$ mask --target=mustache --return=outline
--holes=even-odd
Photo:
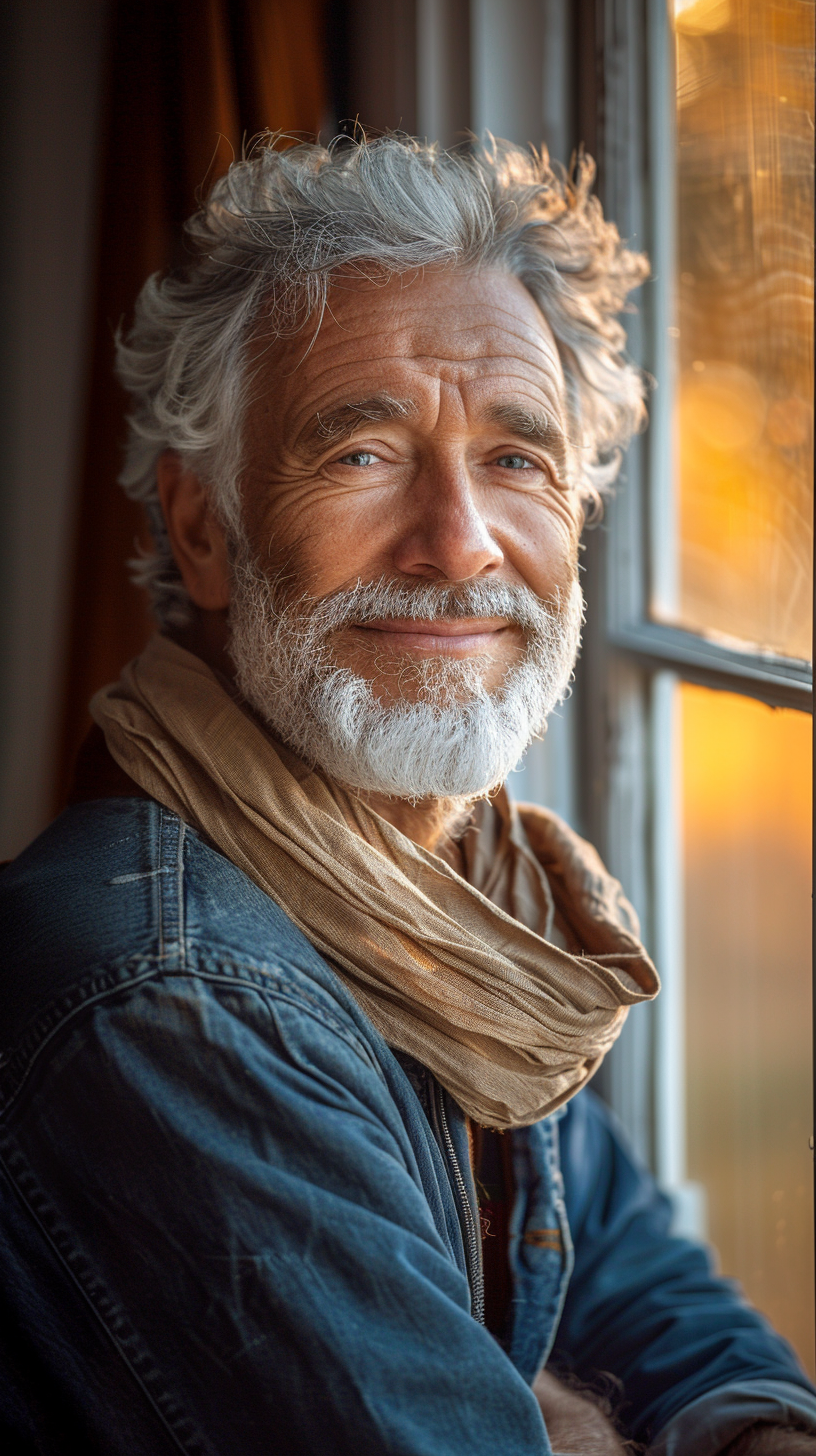
[[[287,602],[285,610],[289,618],[308,620],[312,628],[330,633],[380,620],[395,619],[433,621],[501,617],[530,634],[538,632],[562,614],[569,591],[563,594],[557,587],[551,598],[541,599],[527,586],[488,580],[452,583],[417,582],[411,583],[382,578],[366,584],[360,580],[352,587],[339,589],[319,598],[303,593]],[[273,594],[279,598],[274,586],[270,583]]]

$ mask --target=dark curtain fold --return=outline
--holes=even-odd
[[[95,690],[118,675],[121,665],[142,648],[152,626],[144,595],[129,583],[125,564],[145,532],[141,514],[116,485],[125,434],[126,399],[113,376],[114,332],[120,320],[129,321],[137,292],[149,274],[172,265],[180,256],[182,223],[195,207],[197,197],[241,150],[243,140],[266,128],[316,134],[327,110],[324,0],[112,0],[100,187],[95,296],[85,428],[79,477],[72,595],[56,794],[61,807],[77,748],[89,725],[87,702]]]

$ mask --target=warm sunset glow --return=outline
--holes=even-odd
[[[731,11],[730,0],[675,0],[674,15],[676,29],[686,34],[707,34],[726,27],[731,20]]]
[[[753,700],[683,684],[681,690],[686,967],[688,1176],[706,1187],[709,1233],[725,1273],[737,1277],[750,1297],[791,1341],[812,1375],[816,1374],[814,1351],[812,1155],[808,1143],[812,1122],[811,1041],[811,720],[808,714],[770,708]]]
[[[741,0],[675,0],[674,17],[677,58],[677,306],[679,383],[675,423],[679,472],[679,593],[675,619],[694,630],[798,658],[811,656],[813,396],[813,44],[816,9],[810,0],[780,0],[772,5]]]
[[[768,844],[780,843],[809,869],[811,850],[812,800],[812,720],[808,714],[782,709],[772,709],[754,700],[686,685],[682,688],[683,716],[685,811],[696,836],[704,834],[722,847],[727,843],[741,844],[746,834],[760,834]]]

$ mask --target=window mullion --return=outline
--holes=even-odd
[[[611,628],[609,639],[613,646],[655,668],[672,667],[686,679],[708,687],[735,692],[758,698],[771,706],[789,707],[808,712],[812,711],[812,670],[809,663],[764,654],[742,651],[663,623],[643,621]]]

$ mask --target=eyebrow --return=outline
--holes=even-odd
[[[343,403],[328,411],[316,414],[304,431],[299,443],[307,458],[318,457],[327,446],[339,444],[352,437],[364,424],[409,418],[417,414],[417,406],[412,400],[398,399],[383,392],[365,399]]]
[[[543,412],[510,402],[498,402],[485,411],[483,417],[486,422],[495,424],[547,450],[551,455],[559,471],[566,470],[568,463],[567,439],[563,430],[553,417]]]
[[[361,400],[345,402],[323,413],[318,411],[305,429],[299,443],[304,454],[309,460],[318,458],[326,447],[341,444],[350,439],[366,424],[411,418],[417,415],[418,407],[414,401],[395,397],[383,392]],[[566,472],[568,464],[567,440],[564,432],[554,418],[548,414],[511,401],[495,403],[483,413],[483,419],[550,452],[558,472]]]

